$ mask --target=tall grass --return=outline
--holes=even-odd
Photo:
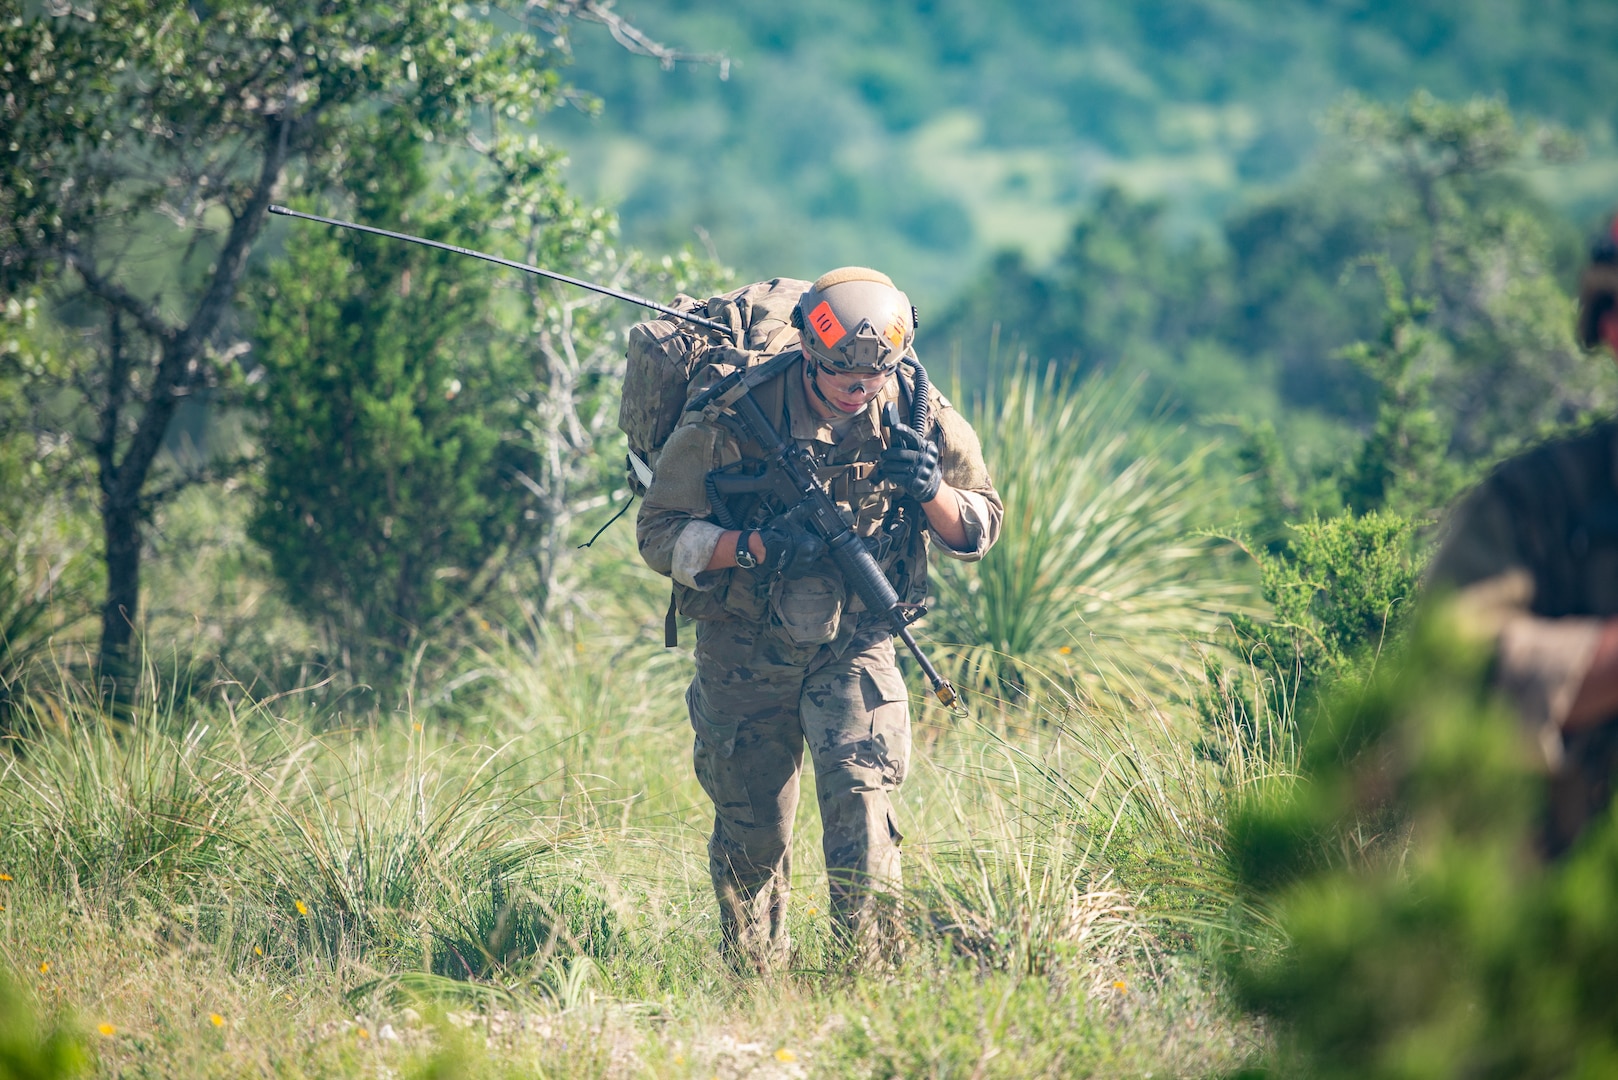
[[[1251,588],[1234,580],[1217,541],[1200,532],[1221,494],[1204,470],[1208,447],[1177,455],[1175,433],[1144,428],[1138,418],[1142,383],[1113,372],[1079,380],[1059,375],[1054,364],[1041,372],[1024,360],[993,392],[968,410],[1007,512],[1000,541],[979,564],[937,560],[938,604],[929,629],[936,640],[950,642],[972,681],[983,687],[1022,687],[1029,671],[1061,671],[1091,689],[1140,685],[1158,694],[1200,677],[1199,645],[1209,640],[1223,615],[1251,602]]]
[[[68,673],[33,703],[0,773],[0,952],[47,1011],[68,1007],[83,1016],[106,1074],[716,1076],[1213,1074],[1250,1058],[1259,1036],[1224,1007],[1194,952],[1198,932],[1231,898],[1215,868],[1226,775],[1197,756],[1183,683],[1210,612],[1239,594],[1199,542],[1171,536],[1175,523],[1195,521],[1195,464],[1143,455],[1122,430],[1130,386],[1090,383],[1069,401],[1051,377],[1024,373],[980,421],[1013,517],[1002,541],[1008,560],[947,576],[937,620],[955,640],[982,633],[988,645],[958,653],[990,686],[1015,682],[1016,698],[968,723],[920,712],[912,774],[898,796],[908,887],[899,900],[907,958],[894,969],[852,971],[834,961],[811,776],[806,778],[794,848],[794,970],[773,980],[739,980],[720,960],[705,846],[713,810],[693,778],[683,697],[690,657],[659,647],[664,585],[637,562],[627,530],[610,531],[577,569],[578,594],[550,621],[474,631],[455,678],[420,679],[409,710],[344,715],[344,699],[298,694],[275,698],[228,680],[147,670],[139,693],[116,724]],[[1071,485],[1050,522],[1024,508],[1059,482]],[[1050,425],[1055,448],[1043,454],[1017,425]],[[182,645],[168,664],[191,672]]]
[[[921,724],[915,772],[900,795],[909,886],[900,906],[910,945],[905,966],[867,981],[831,968],[813,793],[806,791],[796,850],[796,975],[774,984],[739,983],[718,958],[704,847],[710,812],[689,771],[689,733],[678,696],[684,661],[643,654],[633,632],[614,639],[556,632],[536,645],[490,645],[482,658],[498,688],[460,728],[426,713],[393,715],[344,729],[295,698],[256,702],[236,686],[216,686],[211,703],[143,692],[121,728],[98,719],[93,694],[67,694],[71,723],[39,726],[0,772],[0,866],[8,876],[0,949],[18,969],[53,963],[72,1003],[123,1032],[184,1027],[184,1014],[260,1010],[321,1031],[407,1027],[406,1003],[445,1002],[507,1032],[472,1059],[536,1062],[577,1075],[632,1075],[623,1046],[667,1076],[744,1072],[739,1029],[771,1032],[760,1065],[780,1046],[821,1062],[818,1075],[949,1060],[970,1074],[990,1041],[1008,1047],[1039,1032],[1038,1069],[1018,1070],[1019,1053],[997,1058],[980,1075],[1026,1075],[1081,1060],[1144,1072],[1174,1060],[1230,1063],[1248,1051],[1188,1034],[1230,1031],[1231,1017],[1183,963],[1186,911],[1171,880],[1207,843],[1199,831],[1208,780],[1162,730],[1076,699],[1036,724]],[[299,1035],[297,1066],[346,1074],[362,1067]],[[851,1008],[867,1019],[856,1039],[813,1034]],[[207,1046],[186,1037],[151,1060],[174,1062]],[[103,1050],[133,1068],[121,1035]],[[913,1026],[931,1010],[937,1030],[921,1038]],[[978,1026],[997,1009],[1016,1029]],[[502,742],[468,737],[492,731],[504,716]]]
[[[517,749],[459,744],[410,721],[323,734],[224,689],[218,706],[186,716],[155,695],[142,695],[125,725],[100,721],[83,693],[69,723],[20,740],[0,777],[0,855],[13,876],[116,921],[161,909],[179,932],[199,937],[237,960],[250,956],[294,970],[308,965],[355,966],[381,973],[458,967],[464,975],[487,975],[509,966],[519,937],[535,956],[578,947],[554,924],[561,913],[535,899],[566,831],[533,794],[535,783]]]

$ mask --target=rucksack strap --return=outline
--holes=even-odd
[[[783,373],[800,355],[799,350],[787,350],[762,363],[747,369],[743,375],[723,393],[710,397],[708,392],[700,394],[687,404],[686,411],[700,410],[704,419],[710,423],[715,422],[742,396]]]

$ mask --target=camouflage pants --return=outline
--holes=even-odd
[[[805,744],[815,769],[833,926],[845,943],[865,949],[884,949],[892,935],[889,917],[900,880],[900,835],[889,796],[904,779],[910,749],[909,697],[895,663],[894,645],[887,632],[862,631],[839,657],[823,646],[796,649],[759,626],[735,620],[698,623],[697,673],[686,695],[694,731],[694,771],[715,806],[715,824],[709,843],[710,871],[720,910],[724,947],[738,966],[763,969],[782,965],[791,950],[785,924],[790,878],[790,846]]]

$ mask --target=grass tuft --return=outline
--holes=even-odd
[[[1173,451],[1175,433],[1144,431],[1136,419],[1142,383],[1113,373],[1077,381],[1049,366],[1042,373],[1024,360],[987,398],[968,410],[1007,512],[1000,541],[980,563],[964,564],[943,557],[935,562],[940,596],[929,629],[934,639],[951,644],[968,685],[1015,696],[1023,690],[1030,671],[1065,671],[1080,683],[1100,689],[1101,673],[1120,672],[1160,693],[1200,677],[1199,644],[1209,641],[1224,614],[1249,604],[1251,589],[1232,580],[1219,541],[1200,532],[1209,503],[1220,498],[1202,469],[1210,446],[1181,457]]]

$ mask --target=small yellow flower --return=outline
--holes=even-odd
[[[111,1037],[115,1035],[117,1030],[114,1025],[107,1023],[100,1023],[97,1029],[102,1036],[107,1037]]]
[[[776,1060],[783,1063],[789,1063],[797,1060],[797,1055],[789,1049],[784,1047],[777,1050],[774,1055]]]
[[[295,907],[299,915],[308,915],[308,909],[304,902],[300,899],[295,901]]]
[[[412,728],[414,732],[420,732],[424,729],[420,722],[416,722],[412,724]]]
[[[677,1055],[673,1059],[673,1064],[679,1066],[686,1064],[683,1055]]]
[[[4,873],[0,873],[0,882],[12,882],[13,880],[12,876],[8,874]]]
[[[261,947],[254,945],[254,954],[260,957],[264,955],[263,951]]]
[[[358,1029],[358,1037],[362,1040],[369,1039],[370,1037],[368,1030],[362,1027]]]
[[[1072,651],[1071,647],[1064,645],[1059,648],[1059,653],[1063,655],[1069,655]]]
[[[209,1017],[211,1024],[216,1027],[223,1027],[225,1023],[225,1018],[221,1015],[217,1013],[212,1013]]]
[[[811,906],[807,911],[808,916],[813,916],[818,914],[818,908]]]
[[[1128,987],[1126,982],[1122,980],[1115,980],[1112,984],[1112,988],[1121,993],[1128,993]]]
[[[38,969],[40,974],[46,974],[50,970],[51,964],[47,961],[42,961],[39,965]]]

